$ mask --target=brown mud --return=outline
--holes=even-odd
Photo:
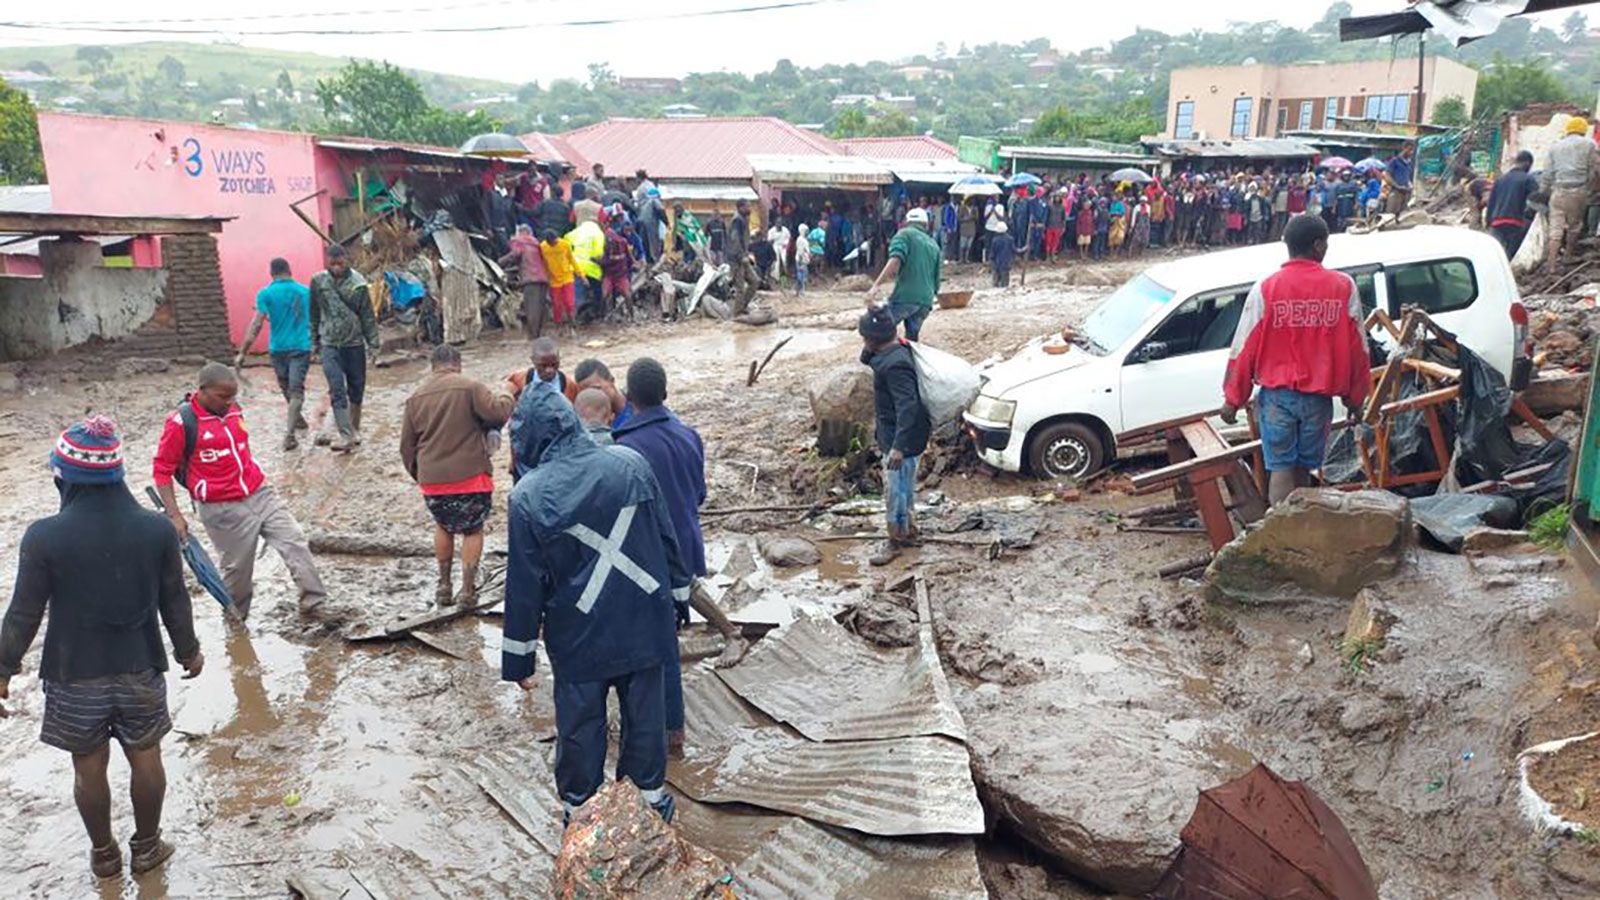
[[[968,731],[980,793],[1003,830],[979,852],[994,897],[1082,897],[1123,884],[1132,884],[1188,816],[1197,790],[1239,774],[1257,757],[1312,787],[1343,817],[1388,896],[1575,896],[1596,883],[1594,849],[1535,838],[1517,814],[1513,754],[1530,743],[1587,731],[1600,717],[1596,654],[1563,570],[1517,574],[1514,588],[1489,588],[1462,560],[1419,553],[1389,657],[1357,676],[1333,652],[1344,608],[1203,608],[1190,586],[1160,582],[1154,570],[1204,549],[1198,537],[1117,533],[1104,514],[1150,502],[1111,492],[1032,508],[1042,529],[1028,550],[929,544],[882,572],[867,567],[871,541],[821,541],[818,567],[773,571],[754,548],[758,533],[820,536],[794,512],[752,513],[706,520],[712,571],[745,554],[747,618],[776,619],[797,605],[844,606],[914,568],[928,576],[940,645]],[[334,599],[326,622],[298,618],[284,567],[269,551],[257,567],[258,592],[248,633],[224,623],[209,597],[193,600],[208,667],[196,681],[168,680],[175,730],[164,744],[169,783],[164,829],[180,850],[162,871],[97,886],[89,875],[67,756],[36,741],[42,705],[34,650],[0,721],[1,896],[56,897],[279,897],[290,875],[355,880],[395,897],[538,895],[552,876],[552,857],[493,804],[462,768],[487,752],[548,742],[554,732],[547,680],[527,695],[498,680],[499,618],[468,616],[433,633],[466,661],[412,641],[346,644],[339,623],[427,611],[433,574],[428,558],[318,557]],[[813,458],[805,384],[815,374],[856,360],[863,294],[826,291],[770,297],[781,321],[763,329],[701,321],[594,330],[562,345],[564,369],[597,355],[622,379],[629,361],[649,354],[668,366],[672,407],[706,439],[711,508],[805,503],[790,474]],[[396,456],[399,407],[427,369],[413,358],[370,373],[365,447],[345,457],[314,447],[280,453],[283,407],[267,368],[250,368],[243,401],[262,464],[308,532],[408,544],[427,540],[430,519]],[[0,399],[0,580],[10,583],[22,529],[58,503],[43,460],[58,430],[87,410],[110,412],[123,424],[131,487],[142,492],[159,427],[188,388],[190,364],[110,375],[91,362],[61,360],[20,371],[24,391]],[[980,290],[967,310],[934,313],[924,338],[977,362],[1080,319],[1106,291],[1139,265],[1124,263],[1030,271],[1026,289]],[[941,477],[944,506],[928,522],[960,520],[962,506],[990,498],[1041,495],[1047,486],[1010,476],[956,471]],[[1105,831],[1075,841],[1143,862],[1098,873],[1062,857],[1062,811]],[[492,336],[465,349],[467,374],[492,380],[528,363],[524,343]],[[116,833],[125,841],[132,828],[122,760],[112,762]],[[500,509],[490,520],[490,548],[504,547],[505,450],[497,457]],[[756,386],[745,386],[750,363],[791,334]],[[876,519],[839,517],[838,531],[876,530]],[[968,269],[950,281],[976,286],[983,276]],[[734,577],[715,577],[718,593],[737,590]],[[878,610],[891,643],[894,613]]]

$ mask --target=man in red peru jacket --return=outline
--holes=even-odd
[[[308,612],[327,596],[303,532],[282,499],[273,492],[254,459],[242,411],[234,402],[238,389],[237,378],[229,367],[213,362],[200,369],[197,388],[166,421],[153,462],[153,481],[182,542],[189,540],[189,527],[175,496],[174,481],[187,488],[220,560],[223,578],[239,617],[248,615],[253,592],[253,569],[259,541],[264,540],[282,557],[300,593],[300,612]]]
[[[1291,259],[1277,272],[1256,284],[1248,295],[1233,342],[1224,388],[1223,420],[1232,424],[1256,385],[1261,386],[1257,401],[1265,469],[1270,473],[1269,500],[1275,505],[1297,487],[1311,485],[1311,472],[1321,468],[1332,421],[1332,398],[1341,398],[1352,416],[1365,399],[1371,378],[1358,289],[1350,276],[1323,267],[1330,232],[1320,216],[1298,215],[1287,224],[1283,236]]]

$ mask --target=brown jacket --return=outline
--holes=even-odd
[[[503,427],[512,412],[514,401],[507,393],[495,393],[486,385],[454,371],[431,375],[406,401],[400,445],[401,456],[408,473],[420,484],[449,484],[493,471],[485,436],[486,431]]]

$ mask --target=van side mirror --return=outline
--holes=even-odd
[[[1130,361],[1136,363],[1142,363],[1166,359],[1170,354],[1170,349],[1167,342],[1159,341],[1150,341],[1143,344],[1134,352]]]

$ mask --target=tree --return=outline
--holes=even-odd
[[[1470,120],[1467,113],[1464,100],[1457,96],[1447,96],[1436,102],[1432,115],[1432,124],[1450,127],[1459,127],[1467,125]]]
[[[283,96],[288,97],[293,95],[294,87],[292,78],[286,70],[280,70],[277,76],[276,83],[276,88]]]
[[[435,107],[424,96],[421,87],[411,76],[389,63],[352,60],[330,79],[318,79],[316,93],[326,118],[339,123],[335,129],[351,131],[363,136],[428,143],[443,146],[459,145],[475,134],[499,130],[500,123],[479,110],[463,114]]]
[[[107,48],[94,45],[87,45],[78,48],[75,54],[75,58],[85,65],[93,75],[103,75],[110,65],[113,59],[113,55]]]
[[[607,63],[601,63],[592,63],[587,66],[588,82],[591,89],[595,89],[617,83],[617,77]]]
[[[849,106],[840,111],[836,117],[831,133],[834,138],[850,138],[864,136],[867,132],[869,124],[865,112],[857,106]]]
[[[168,84],[175,87],[180,85],[184,82],[186,73],[184,65],[173,56],[167,55],[157,64],[157,72]]]
[[[874,119],[869,122],[866,129],[866,136],[882,137],[910,135],[920,133],[914,121],[902,111],[896,109]]]
[[[43,61],[37,60],[31,60],[22,67],[23,71],[41,75],[49,76],[53,74],[51,67]]]
[[[26,92],[11,87],[0,79],[0,184],[32,184],[44,181],[44,170],[37,126],[36,111]]]
[[[1562,22],[1561,31],[1563,39],[1568,43],[1573,43],[1586,35],[1588,25],[1586,17],[1582,12],[1574,11]]]
[[[1514,63],[1497,53],[1491,67],[1481,74],[1477,84],[1475,108],[1480,116],[1496,116],[1520,110],[1534,103],[1562,102],[1568,99],[1567,92],[1551,73],[1540,62]]]

